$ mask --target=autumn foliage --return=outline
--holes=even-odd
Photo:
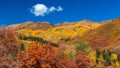
[[[85,54],[79,51],[76,58],[76,61],[78,68],[89,68],[90,64],[90,62],[89,58],[85,56]]]
[[[12,57],[12,55],[18,48],[18,44],[16,39],[12,31],[5,28],[1,28],[0,31],[0,68],[19,68],[19,64],[18,66],[17,61],[14,61]]]
[[[18,55],[18,59],[20,62],[21,65],[22,63],[22,67],[27,68],[89,68],[90,64],[89,60],[83,53],[79,52],[78,51],[78,55],[77,55],[75,60],[70,60],[69,58],[59,51],[59,49],[50,45],[51,44],[47,44],[42,47],[32,46],[31,46],[28,51],[21,51]]]

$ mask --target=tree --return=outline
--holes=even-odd
[[[102,53],[104,61],[105,59],[105,64],[103,65],[107,66],[111,65],[111,60],[110,59],[111,57],[107,50],[104,50]]]
[[[25,46],[22,42],[20,45],[20,49],[21,51],[25,50]]]
[[[71,60],[64,54],[60,52],[59,53],[59,49],[55,47],[54,48],[51,44],[47,44],[42,47],[32,46],[27,50],[29,51],[23,51],[19,52],[18,57],[18,61],[19,61],[23,68],[89,68],[90,66],[90,62],[88,57],[85,57],[87,56],[83,53],[81,52],[80,51],[76,57],[76,60]]]
[[[18,60],[20,61],[20,64],[22,64],[22,67],[26,67],[31,68],[32,67],[37,68],[35,67],[41,68],[46,67],[46,66],[50,68],[50,67],[53,68],[58,68],[60,65],[59,66],[60,60],[59,52],[58,54],[56,48],[52,47],[50,44],[46,44],[46,45],[42,47],[32,46],[30,47],[28,51],[21,51],[18,56]]]
[[[117,59],[119,62],[120,64],[120,53],[117,53]]]
[[[96,49],[96,61],[97,65],[99,62],[98,58],[100,57],[101,53],[99,49]]]
[[[96,58],[99,58],[101,53],[99,49],[97,49],[96,52]]]

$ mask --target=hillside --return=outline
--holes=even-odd
[[[101,49],[108,48],[112,48],[118,45],[119,45],[120,31],[120,18],[117,18],[117,19],[110,21],[107,22],[101,26],[93,30],[86,33],[85,34],[82,38],[83,39],[90,42],[90,44],[93,49],[100,48],[100,49],[103,48]]]
[[[68,38],[74,38],[76,36],[81,36],[86,32],[94,29],[100,26],[102,24],[91,22],[92,21],[83,20],[81,21],[69,23],[65,23],[57,24],[53,26],[54,25],[49,25],[49,23],[35,23],[33,26],[33,23],[25,23],[25,26],[27,27],[17,30],[16,33],[21,35],[22,34],[26,36],[30,36],[28,35],[44,38],[42,39],[48,40],[54,42],[56,42],[63,38],[65,39]],[[44,24],[47,24],[45,27]],[[24,25],[23,23],[21,26]],[[37,25],[39,24],[42,26]],[[20,28],[20,26],[17,27]],[[36,28],[38,29],[35,29]]]
[[[49,66],[54,68],[54,64],[55,65],[57,66],[55,68],[59,67],[59,65],[64,66],[61,68],[79,68],[82,66],[87,66],[82,68],[98,68],[111,67],[115,68],[120,67],[120,57],[119,59],[120,53],[119,54],[120,49],[120,45],[119,47],[120,41],[120,18],[116,18],[118,19],[99,22],[94,22],[89,20],[85,20],[74,22],[65,22],[53,25],[47,22],[27,22],[19,24],[14,24],[6,27],[0,28],[0,36],[1,40],[0,43],[2,44],[0,48],[3,55],[4,53],[9,54],[12,56],[8,56],[4,55],[4,56],[8,57],[12,64],[13,61],[11,60],[14,59],[15,60],[14,63],[19,66],[19,63],[22,67],[26,66],[31,67],[35,67],[38,65],[40,65],[42,67],[49,65]],[[38,61],[41,61],[42,64],[38,64]],[[43,63],[44,61],[45,65],[43,65]],[[16,61],[17,59],[19,62]],[[9,57],[13,56],[12,57],[12,58]],[[16,47],[15,49],[13,48]],[[73,64],[72,66],[70,65]],[[2,50],[3,48],[3,52]]]
[[[47,22],[37,22],[27,21],[29,22],[25,22],[20,24],[14,24],[7,27],[10,28],[14,30],[20,30],[26,28],[33,30],[37,30],[41,29],[42,30],[46,30],[51,28],[54,27],[53,25]]]

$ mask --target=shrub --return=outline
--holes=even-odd
[[[76,51],[81,51],[85,53],[85,54],[89,54],[89,46],[88,42],[83,41],[79,41],[74,44],[76,47]]]

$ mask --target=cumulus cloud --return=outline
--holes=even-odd
[[[44,16],[50,13],[55,11],[60,12],[58,11],[63,11],[62,7],[60,6],[59,6],[56,8],[53,6],[49,8],[45,5],[43,4],[38,4],[34,5],[31,9],[31,13],[32,13],[36,16]]]
[[[44,16],[48,11],[48,7],[43,4],[37,4],[34,6],[33,7],[31,10],[32,13],[36,15],[34,16]]]

